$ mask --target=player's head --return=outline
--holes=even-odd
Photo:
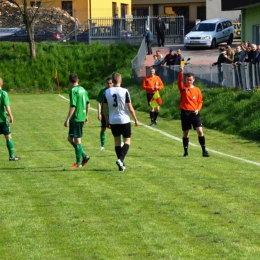
[[[191,86],[192,86],[195,80],[194,74],[192,73],[187,73],[186,76],[186,85],[190,87]]]
[[[117,73],[113,73],[112,77],[112,81],[114,85],[118,85],[121,84],[122,80],[121,74]]]
[[[3,82],[2,78],[0,78],[0,90],[2,88]]]
[[[110,77],[106,79],[106,84],[107,88],[112,87],[113,84],[112,79],[111,77]]]
[[[69,82],[72,84],[74,84],[78,82],[79,80],[77,74],[73,73],[71,74],[70,74],[69,78]]]

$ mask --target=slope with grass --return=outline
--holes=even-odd
[[[259,244],[260,228],[259,166],[249,162],[260,162],[260,150],[258,144],[245,141],[231,135],[226,135],[214,130],[205,129],[207,145],[211,152],[211,158],[202,158],[200,147],[191,145],[188,159],[182,157],[182,144],[178,139],[181,135],[179,120],[160,119],[156,133],[152,128],[143,125],[133,128],[132,144],[125,162],[127,167],[125,172],[118,172],[111,133],[107,130],[107,145],[104,151],[99,150],[99,136],[100,126],[96,111],[92,110],[89,115],[90,121],[84,128],[83,146],[91,158],[87,165],[79,169],[68,168],[74,161],[74,151],[66,140],[68,130],[63,125],[68,109],[68,101],[56,95],[23,95],[10,96],[14,117],[12,131],[16,154],[22,156],[22,161],[9,163],[4,138],[0,138],[0,206],[0,251],[1,259],[63,259],[145,259],[191,259],[196,260],[207,259],[245,259],[254,260],[259,258],[260,250]],[[139,121],[145,124],[149,122],[148,113],[137,112]],[[198,144],[196,135],[192,131],[190,139],[193,144]],[[96,108],[96,103],[91,100],[92,107]],[[232,158],[227,155],[232,155],[240,158]]]

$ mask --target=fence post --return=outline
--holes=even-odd
[[[74,27],[75,35],[75,41],[77,41],[77,20],[76,9],[74,9],[74,15],[75,29]]]

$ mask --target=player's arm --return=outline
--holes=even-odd
[[[86,111],[86,115],[85,124],[88,123],[89,119],[88,121],[88,114],[90,110],[90,103],[91,102],[87,101]]]
[[[135,111],[132,105],[129,92],[127,90],[126,95],[126,104],[129,111],[134,119],[135,123],[135,126],[138,126],[139,124],[139,123],[136,116]]]
[[[178,87],[180,91],[183,89],[183,84],[184,86],[183,81],[183,66],[180,66],[180,71],[178,75]]]
[[[101,121],[102,120],[101,109],[101,104],[99,101],[97,104],[98,118],[98,120]]]
[[[76,107],[75,106],[71,106],[68,113],[67,117],[64,123],[64,126],[67,127],[68,127],[69,123],[69,121],[71,117],[75,111]]]
[[[7,114],[9,117],[9,122],[10,124],[13,123],[13,118],[10,106],[6,106],[6,110]]]
[[[135,126],[138,126],[139,124],[139,123],[136,116],[135,111],[131,103],[127,103],[127,106],[129,111],[134,119],[135,122]]]

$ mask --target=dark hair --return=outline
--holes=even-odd
[[[112,78],[113,85],[114,84],[120,83],[119,82],[122,77],[121,76],[121,74],[117,73],[113,73]]]
[[[77,74],[73,73],[71,74],[70,74],[69,78],[69,82],[73,84],[77,82],[78,78]]]
[[[194,79],[194,73],[188,73],[187,72],[186,77],[193,77]]]
[[[219,47],[219,50],[222,52],[226,50],[226,48],[224,47]]]
[[[109,76],[106,80],[107,83],[109,81],[113,79],[110,77]]]

